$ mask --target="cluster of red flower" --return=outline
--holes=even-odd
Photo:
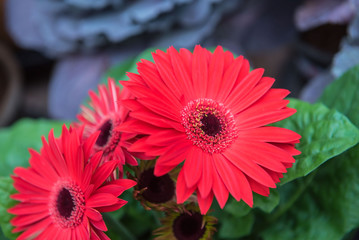
[[[242,200],[253,207],[253,192],[266,196],[295,160],[292,156],[301,153],[294,148],[301,136],[289,130],[267,125],[291,116],[296,110],[287,107],[288,101],[283,99],[289,94],[288,90],[271,88],[274,78],[263,77],[263,69],[250,70],[248,61],[242,57],[234,58],[233,54],[218,47],[213,53],[197,45],[192,53],[184,48],[178,51],[171,47],[165,52],[159,50],[153,53],[154,63],[143,59],[138,65],[138,74],[128,73],[130,80],[120,82],[124,87],[123,91],[110,79],[107,86],[99,85],[99,94],[90,91],[91,100],[88,107],[83,106],[77,122],[69,130],[64,126],[61,136],[55,139],[51,131],[47,142],[43,137],[43,146],[39,154],[31,149],[30,168],[15,168],[13,179],[15,188],[20,192],[11,197],[21,202],[8,211],[15,215],[12,221],[16,231],[23,231],[19,238],[60,239],[109,239],[104,233],[107,229],[100,212],[115,211],[127,202],[118,198],[123,191],[136,185],[136,181],[123,178],[123,164],[138,165],[137,159],[152,161],[154,168],[151,173],[160,178],[176,168],[174,196],[176,205],[183,203],[190,198],[199,206],[202,216],[207,213],[215,196],[221,208],[225,206],[229,193],[238,201]]]

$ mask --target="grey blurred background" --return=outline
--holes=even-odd
[[[292,92],[291,97],[297,97],[313,103],[318,97],[325,86],[350,67],[359,63],[359,31],[358,0],[223,0],[31,0],[1,0],[0,17],[0,126],[8,126],[18,119],[23,117],[74,120],[80,104],[86,97],[89,89],[95,89],[101,77],[108,68],[138,54],[148,47],[158,47],[165,48],[172,46],[192,49],[197,43],[207,47],[221,45],[235,53],[243,55],[250,60],[252,67],[265,67],[265,75],[277,78],[275,87],[288,88]]]

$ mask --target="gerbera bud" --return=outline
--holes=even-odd
[[[177,177],[178,171],[169,173],[162,176],[158,177],[154,175],[153,161],[141,162],[140,167],[134,167],[135,176],[128,174],[128,177],[138,182],[137,183],[134,193],[134,197],[147,209],[152,209],[161,210],[165,207],[172,206],[175,202],[175,183],[174,179]]]
[[[154,231],[154,235],[156,235],[155,240],[166,240],[170,239],[183,240],[205,240],[212,239],[212,236],[216,230],[214,226],[218,220],[212,216],[202,215],[197,207],[193,204],[186,205],[176,206],[175,208],[167,209],[166,213],[166,217],[161,220],[163,226],[158,229]]]

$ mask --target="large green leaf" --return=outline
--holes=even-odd
[[[359,126],[359,65],[352,68],[345,73],[326,88],[323,94],[319,100],[331,108],[335,108],[336,109],[347,116],[356,126]]]
[[[335,110],[331,110],[322,104],[318,103],[313,105],[302,101],[291,99],[289,106],[290,107],[297,109],[297,113],[291,117],[275,124],[274,125],[292,130],[300,134],[302,137],[299,144],[297,144],[297,149],[302,152],[300,155],[295,157],[296,161],[281,180],[280,185],[282,185],[294,179],[305,176],[314,170],[329,159],[342,153],[359,142],[359,130],[350,122],[346,116]]]
[[[0,217],[1,215],[0,221],[0,225],[5,236],[9,238],[10,239],[14,239],[19,235],[17,234],[10,233],[13,228],[11,224],[10,225],[10,221],[13,216],[7,212],[7,208],[8,209],[16,204],[16,201],[11,199],[9,196],[17,191],[13,188],[12,182],[13,182],[11,178],[9,177],[0,177]]]
[[[254,221],[254,216],[253,211],[245,216],[239,217],[232,216],[230,215],[225,218],[220,219],[220,226],[218,234],[219,238],[224,239],[237,239],[244,236],[248,235],[251,232]]]
[[[359,147],[356,146],[343,154],[333,159],[322,166],[300,197],[296,199],[295,203],[291,205],[287,212],[277,218],[269,218],[271,225],[261,234],[263,238],[267,240],[286,239],[306,239],[329,240],[339,240],[349,231],[359,226],[358,210],[359,208],[359,176],[358,172],[359,166]],[[283,186],[283,188],[290,187],[292,191],[287,191],[295,194],[295,190],[299,188],[298,183],[294,182]],[[284,206],[290,197],[281,197]]]
[[[28,160],[30,155],[28,151],[29,148],[32,148],[36,150],[39,150],[42,144],[41,140],[41,136],[43,135],[47,136],[49,132],[53,127],[55,136],[58,136],[61,130],[63,123],[57,121],[41,119],[36,120],[32,119],[22,119],[17,122],[10,127],[0,130],[0,162],[1,166],[0,171],[0,176],[7,176],[11,173],[16,166],[28,166]]]
[[[223,210],[223,211],[228,213],[236,217],[241,217],[247,215],[252,209],[257,208],[258,208],[267,213],[270,213],[279,203],[279,194],[277,190],[278,189],[271,189],[271,194],[267,197],[254,193],[253,194],[253,208],[249,207],[244,201],[237,202],[234,198],[231,197],[226,204]]]
[[[359,145],[357,145],[347,151],[327,162],[315,172],[302,180],[293,182],[285,185],[281,191],[281,203],[275,216],[268,219],[267,223],[273,223],[261,235],[265,240],[284,239],[307,239],[330,240],[339,240],[353,229],[359,227],[358,208],[359,210]],[[351,121],[359,128],[359,122],[358,113],[359,67],[354,67],[334,82],[325,90],[321,100],[328,106],[346,114]],[[294,205],[289,205],[288,212],[281,212],[280,209],[284,209],[294,195]],[[301,188],[302,182],[307,182],[306,188]],[[299,198],[297,193],[299,188]]]

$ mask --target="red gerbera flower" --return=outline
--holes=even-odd
[[[91,99],[89,105],[93,108],[91,109],[81,105],[82,113],[77,116],[81,123],[85,124],[84,135],[85,139],[97,131],[101,132],[93,148],[93,154],[99,151],[103,151],[103,158],[101,162],[107,162],[113,160],[118,160],[119,164],[120,176],[122,176],[122,166],[126,163],[132,165],[138,165],[136,159],[126,149],[131,145],[131,141],[136,135],[122,132],[115,129],[126,119],[127,119],[129,111],[121,105],[121,99],[127,98],[131,97],[129,91],[125,90],[121,92],[119,86],[116,85],[112,79],[108,79],[108,88],[104,85],[98,85],[99,95],[92,91],[89,92]],[[145,158],[142,154],[137,154],[138,157]]]
[[[80,143],[80,132],[76,130],[68,131],[64,125],[61,137],[55,140],[52,130],[48,137],[48,144],[43,136],[43,147],[40,154],[30,148],[30,168],[17,167],[14,171],[14,187],[19,193],[12,195],[13,199],[20,201],[15,207],[9,209],[10,213],[17,215],[10,221],[15,227],[14,232],[24,231],[17,239],[109,239],[102,231],[108,231],[100,212],[114,211],[122,207],[127,202],[118,198],[123,191],[135,185],[134,181],[126,179],[116,180],[105,185],[102,185],[116,167],[118,161],[110,161],[98,167],[103,152],[99,152],[90,159],[90,151],[98,135],[91,135],[84,144]]]
[[[193,53],[185,49],[177,51],[171,46],[166,53],[159,50],[153,54],[154,63],[143,59],[138,65],[138,74],[129,73],[129,82],[120,82],[130,90],[136,99],[125,100],[124,104],[133,111],[129,114],[136,120],[127,121],[120,130],[150,135],[134,143],[128,150],[135,151],[144,151],[150,154],[159,155],[155,168],[155,175],[159,176],[164,175],[184,160],[183,166],[179,174],[176,187],[178,203],[183,203],[195,190],[202,214],[207,212],[215,196],[223,209],[230,192],[237,201],[242,200],[250,206],[254,205],[252,191],[265,196],[269,196],[269,188],[275,188],[275,185],[295,160],[292,156],[301,153],[293,147],[300,140],[300,135],[286,129],[266,125],[291,116],[297,110],[286,107],[288,100],[283,100],[290,92],[283,89],[270,89],[274,82],[273,78],[263,77],[263,69],[250,70],[248,61],[241,56],[236,58],[228,51],[224,52],[222,47],[217,47],[213,54],[197,45]]]

